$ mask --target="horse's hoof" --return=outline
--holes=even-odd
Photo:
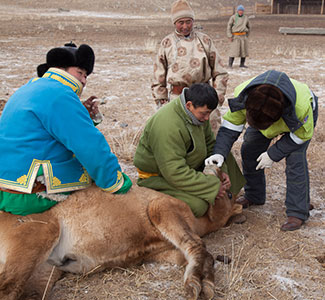
[[[203,279],[202,283],[203,287],[202,292],[203,290],[204,298],[205,299],[209,300],[213,299],[214,295],[214,291],[215,287],[214,283],[208,280]]]
[[[189,280],[185,283],[186,297],[189,300],[197,300],[201,292],[201,284],[198,278],[191,278],[193,279]]]
[[[237,215],[233,217],[232,218],[232,222],[236,224],[241,224],[245,223],[247,219],[245,215],[241,214],[240,214],[238,215]]]

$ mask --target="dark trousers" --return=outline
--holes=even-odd
[[[306,154],[310,141],[303,144],[298,150],[291,153],[286,157],[286,183],[287,187],[286,192],[286,198],[285,203],[287,216],[292,216],[306,221],[309,217],[310,191],[309,181],[308,162],[307,164]],[[245,198],[256,204],[261,205],[265,203],[266,197],[266,183],[264,169],[260,170],[256,170],[257,163],[256,159],[264,152],[268,149],[271,139],[266,138],[261,132],[251,127],[248,127],[245,133],[241,150],[243,171],[246,180],[245,191]],[[317,117],[318,115],[317,102],[314,111],[314,126],[316,126]]]

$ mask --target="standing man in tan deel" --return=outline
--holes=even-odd
[[[240,63],[240,67],[247,68],[245,64],[246,57],[248,56],[248,37],[250,33],[251,28],[248,17],[244,13],[244,6],[240,4],[237,8],[237,13],[231,16],[228,22],[227,27],[227,37],[230,39],[231,43],[229,55],[229,67],[232,68],[235,57],[241,57]]]
[[[175,31],[165,37],[161,43],[154,66],[154,80],[152,86],[152,90],[153,96],[158,108],[172,100],[180,95],[184,87],[189,87],[195,83],[204,83],[208,82],[216,89],[218,96],[220,106],[224,101],[228,77],[228,73],[224,68],[217,50],[209,36],[193,29],[194,16],[194,12],[186,0],[178,0],[172,4],[171,11],[171,18],[175,28]],[[220,113],[216,108],[216,112],[212,119],[211,126],[216,129],[216,123],[220,117]]]

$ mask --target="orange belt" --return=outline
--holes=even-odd
[[[150,177],[154,176],[158,176],[158,173],[150,173],[142,171],[141,170],[137,168],[139,178],[144,179],[150,178]]]
[[[173,85],[171,89],[172,94],[179,95],[181,94],[183,90],[186,86],[180,85]]]
[[[31,192],[32,193],[36,193],[46,191],[46,186],[43,184],[37,181],[35,181],[34,186]],[[6,192],[14,194],[28,194],[26,193],[3,188],[0,187],[0,191]]]
[[[232,34],[237,36],[246,35],[246,32],[233,32]]]

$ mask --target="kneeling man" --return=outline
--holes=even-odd
[[[227,158],[222,168],[225,180],[221,183],[218,177],[203,174],[204,162],[207,157],[212,154],[215,138],[210,126],[209,117],[212,111],[217,107],[218,101],[217,93],[209,84],[203,83],[194,84],[189,88],[185,88],[180,96],[162,108],[148,120],[136,151],[134,161],[139,173],[138,185],[147,187],[170,195],[187,203],[196,217],[200,217],[205,214],[210,204],[214,204],[215,198],[224,196],[231,183],[230,192],[237,194],[244,185],[245,180],[236,162],[231,154]]]

